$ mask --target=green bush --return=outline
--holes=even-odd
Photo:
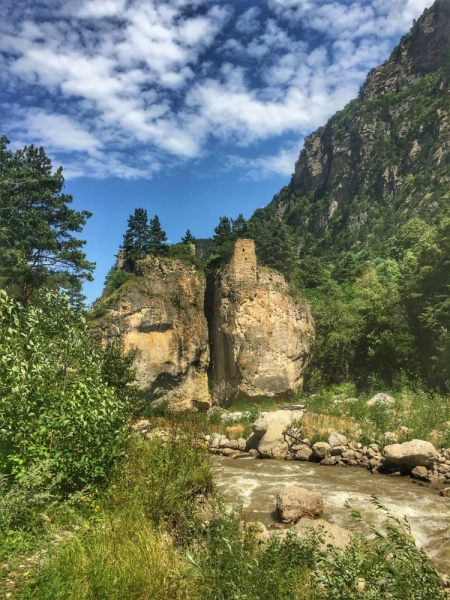
[[[48,293],[41,296],[39,305],[26,309],[0,292],[0,345],[2,349],[0,365],[0,439],[3,449],[1,460],[3,469],[19,478],[31,466],[50,459],[53,471],[61,475],[63,485],[71,489],[99,483],[123,453],[128,407],[125,394],[116,394],[116,389],[105,381],[102,373],[104,353],[99,342],[91,336],[83,317],[71,311],[67,299],[59,295]]]

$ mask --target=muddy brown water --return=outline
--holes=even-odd
[[[231,459],[214,456],[216,482],[219,489],[228,501],[242,505],[247,519],[262,521],[266,526],[276,522],[275,501],[278,491],[287,485],[298,485],[323,494],[325,511],[323,518],[344,528],[368,534],[366,526],[354,522],[346,503],[359,512],[371,523],[381,527],[386,520],[370,501],[374,494],[398,518],[407,518],[417,543],[428,555],[439,571],[450,573],[450,499],[439,496],[439,491],[432,487],[415,483],[408,477],[389,477],[385,475],[374,475],[362,468],[352,467],[321,466],[317,464],[292,461],[262,460],[251,458]]]

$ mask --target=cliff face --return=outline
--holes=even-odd
[[[179,261],[161,261],[156,258],[148,258],[139,262],[141,278],[123,293],[101,323],[103,339],[122,337],[125,353],[135,349],[137,354],[135,364],[137,373],[136,382],[143,395],[151,401],[163,401],[176,410],[206,409],[210,404],[207,373],[209,358],[208,329],[203,307],[206,283],[203,275],[197,272],[193,266],[189,266]]]
[[[290,185],[279,194],[268,208],[270,218],[280,218],[297,228],[300,248],[309,243],[309,253],[314,246],[324,245],[339,237],[339,250],[350,249],[369,240],[375,221],[378,234],[387,237],[411,217],[418,216],[437,221],[446,202],[450,178],[450,0],[438,0],[422,16],[393,52],[388,61],[370,73],[357,99],[331,118],[328,123],[307,138],[295,167],[295,173]]]
[[[248,246],[244,247],[240,239],[236,244],[234,259],[230,266],[217,276],[214,287],[210,318],[211,368],[210,374],[213,399],[225,403],[240,397],[248,398],[286,396],[293,394],[302,386],[304,373],[310,357],[310,349],[314,333],[314,327],[308,304],[295,302],[287,293],[287,286],[282,274],[266,269],[257,269],[253,241],[248,239]]]

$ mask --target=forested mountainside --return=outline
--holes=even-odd
[[[266,208],[256,211],[251,220],[256,230],[285,224],[301,260],[290,265],[290,275],[308,290],[319,328],[316,360],[331,379],[347,378],[352,374],[364,377],[370,372],[386,377],[401,372],[418,373],[430,382],[445,386],[450,378],[450,304],[449,300],[450,244],[449,202],[450,184],[450,0],[437,0],[413,25],[383,65],[371,71],[357,98],[306,139],[289,185],[283,188]]]

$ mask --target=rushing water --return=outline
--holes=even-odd
[[[323,518],[344,528],[362,531],[361,526],[351,518],[349,509],[344,505],[348,503],[372,524],[383,525],[383,515],[370,503],[373,494],[398,518],[407,518],[418,545],[423,548],[440,571],[450,573],[450,499],[441,497],[435,488],[422,485],[407,477],[392,478],[385,475],[374,475],[364,469],[356,467],[344,468],[292,461],[260,460],[251,458],[233,459],[214,457],[217,486],[228,501],[242,505],[249,519],[258,520],[268,525],[276,521],[275,501],[278,491],[287,485],[298,485],[323,494],[325,508]]]

